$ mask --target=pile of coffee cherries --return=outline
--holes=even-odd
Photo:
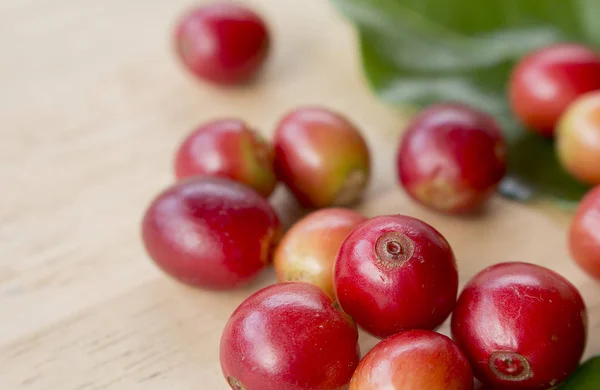
[[[468,281],[460,294],[456,259],[448,241],[430,224],[406,215],[383,215],[370,218],[348,208],[358,202],[369,182],[371,166],[368,146],[356,125],[342,115],[324,107],[301,107],[281,117],[270,142],[243,121],[235,118],[218,119],[197,128],[182,142],[175,156],[176,183],[160,193],[149,205],[142,222],[143,242],[150,257],[167,274],[188,285],[211,290],[229,290],[250,284],[271,263],[280,282],[255,292],[233,312],[222,333],[220,357],[224,378],[233,390],[337,390],[349,385],[350,390],[402,389],[407,390],[474,389],[476,377],[485,387],[504,389],[546,389],[564,381],[578,366],[587,341],[587,312],[581,296],[572,283],[550,269],[529,263],[507,262],[487,267]],[[506,173],[506,145],[500,128],[490,115],[459,103],[443,103],[425,109],[413,119],[400,139],[396,163],[399,181],[411,197],[426,207],[450,214],[474,213],[482,208]],[[593,169],[578,164],[586,158],[600,158],[598,153],[573,153],[585,136],[574,124],[583,111],[593,122],[593,107],[600,107],[600,98],[590,97],[566,108],[583,91],[588,71],[600,76],[600,58],[571,46],[560,46],[535,54],[519,66],[511,83],[511,96],[518,115],[546,136],[566,109],[558,144],[567,165],[583,177],[594,178]],[[197,77],[216,84],[240,84],[255,78],[269,54],[270,38],[265,22],[255,12],[235,3],[217,3],[190,10],[179,23],[175,43],[182,62]],[[600,191],[582,203],[572,229],[571,240],[577,260],[588,268],[600,271],[600,239],[589,218],[600,224]],[[313,210],[284,233],[268,198],[281,181],[302,206]],[[556,84],[549,90],[570,92],[550,101],[530,83],[532,68]],[[382,340],[370,352],[361,355],[358,328]],[[435,332],[450,317],[452,338]],[[554,50],[582,55],[551,55]]]

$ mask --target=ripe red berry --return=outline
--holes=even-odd
[[[274,265],[276,274],[279,281],[301,281],[313,283],[318,286],[331,297],[335,298],[333,290],[333,265],[340,246],[351,230],[367,218],[352,210],[340,208],[327,208],[310,213],[295,224],[284,236],[274,252]]]
[[[245,6],[231,2],[217,2],[193,9],[186,13],[179,22],[175,34],[175,42],[176,50],[182,62],[193,74],[202,79],[219,84],[234,84],[244,82],[252,79],[262,66],[268,54],[270,45],[269,31],[260,16]]]
[[[448,317],[455,305],[458,286],[458,276],[454,255],[448,243],[440,233],[428,224],[415,218],[399,215],[375,217],[357,226],[348,236],[339,250],[334,269],[334,287],[337,299],[344,311],[354,318],[358,325],[375,336],[384,338],[403,330],[416,329],[435,329]]]
[[[291,112],[279,123],[274,136],[275,158],[275,168],[278,176],[287,186],[303,206],[310,208],[317,208],[333,206],[345,206],[353,203],[359,199],[368,182],[370,171],[370,159],[368,149],[364,139],[355,126],[342,116],[326,109],[309,107],[304,107]]]
[[[145,247],[149,255],[162,270],[180,281],[194,286],[213,289],[227,289],[247,284],[254,279],[270,260],[272,248],[280,235],[280,226],[276,213],[266,200],[250,188],[228,179],[205,176],[182,181],[166,189],[154,199],[146,211],[142,224],[142,234]]]
[[[572,256],[578,265],[590,275],[600,281],[600,185],[586,194],[578,207],[570,226],[569,235],[569,245]]]
[[[270,145],[257,133],[240,120],[232,119],[225,119],[210,122],[199,127],[186,138],[180,146],[177,152],[175,162],[175,172],[178,179],[199,175],[208,175],[225,177],[248,185],[265,197],[269,196],[276,187],[276,179],[273,167],[274,154]]]
[[[566,108],[577,98],[581,95],[592,90],[600,89],[600,54],[588,47],[578,44],[558,44],[539,49],[531,53],[521,60],[514,70],[509,83],[509,93],[510,101],[513,111],[523,124],[533,131],[548,137],[553,135],[556,124]]]
[[[409,125],[402,137],[397,156],[397,165],[400,182],[411,197],[422,204],[436,210],[449,213],[465,213],[479,210],[483,204],[493,193],[506,171],[506,148],[502,132],[494,120],[489,115],[464,105],[455,103],[433,105],[421,112]]]
[[[237,308],[228,321],[221,337],[220,358],[223,374],[233,390],[338,390],[348,383],[359,361],[358,334],[355,324],[343,313],[334,307],[332,300],[317,287],[309,283],[290,282],[272,285],[259,291],[247,299]]]
[[[474,386],[473,374],[469,363],[464,355],[460,350],[448,337],[431,331],[421,330],[411,330],[396,334],[380,342],[362,359],[353,376],[350,385],[350,390],[376,390],[391,389],[414,390],[472,390]]]
[[[479,380],[498,389],[521,389],[526,390],[547,389],[563,381],[577,368],[586,343],[587,314],[584,303],[577,289],[562,276],[544,267],[526,263],[513,262],[499,264],[489,267],[478,274],[467,284],[460,296],[452,317],[452,337],[469,359]]]

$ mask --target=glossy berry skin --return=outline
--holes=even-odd
[[[592,185],[600,184],[600,91],[595,91],[582,96],[569,106],[560,121],[557,129],[556,146],[559,160],[566,171],[582,182]]]
[[[353,376],[350,385],[350,390],[372,390],[391,389],[414,390],[473,390],[474,386],[473,374],[469,363],[464,355],[456,345],[447,337],[441,334],[424,330],[409,330],[392,336],[380,342],[362,359]]]
[[[474,212],[479,210],[487,199],[491,197],[506,171],[506,146],[501,130],[491,116],[462,104],[453,103],[431,105],[412,120],[402,137],[397,156],[397,166],[400,183],[411,197],[418,202],[434,210],[454,214]]]
[[[298,282],[289,282],[277,284],[264,288],[248,298],[236,309],[226,324],[221,338],[220,359],[224,376],[233,390],[338,390],[348,383],[359,361],[358,334],[356,327],[349,317],[334,307],[332,300],[313,284]]]
[[[572,255],[577,264],[591,276],[600,281],[600,185],[587,193],[580,203],[571,223],[569,231],[569,247]]]
[[[446,239],[435,229],[421,220],[403,215],[390,215],[372,218],[356,227],[347,237],[339,250],[334,269],[334,287],[337,299],[344,311],[352,317],[361,328],[382,339],[403,330],[418,329],[432,330],[439,326],[449,316],[455,305],[458,286],[458,276],[454,255]]]
[[[228,85],[242,83],[252,79],[260,69],[269,53],[270,43],[270,38],[268,29],[261,17],[243,5],[231,2],[217,2],[192,9],[185,14],[178,23],[175,33],[175,47],[181,61],[192,74],[211,83]]]
[[[145,248],[152,259],[163,271],[182,282],[194,286],[209,289],[229,289],[247,284],[252,281],[270,260],[273,247],[280,234],[280,225],[276,213],[266,200],[250,188],[228,179],[207,176],[191,178],[177,183],[160,193],[152,202],[146,211],[142,224],[142,235]]]
[[[365,221],[366,217],[359,213],[349,209],[339,208],[325,208],[311,213],[296,223],[284,236],[274,252],[274,266],[277,277],[280,282],[289,281],[302,281],[312,283],[321,288],[326,294],[335,299],[333,288],[333,267],[337,253],[342,243],[353,228]]]
[[[350,205],[359,199],[368,182],[370,171],[370,156],[364,139],[355,126],[342,116],[327,109],[314,107],[302,107],[288,114],[280,121],[274,136],[275,158],[275,166],[278,177],[290,189],[301,205],[308,208],[317,208]]]
[[[541,48],[524,57],[514,69],[509,84],[509,98],[514,113],[527,128],[544,136],[549,137],[554,134],[555,127],[560,117],[568,106],[581,95],[592,90],[600,89],[600,55],[592,49],[582,45],[564,43]]]
[[[274,154],[272,148],[259,134],[250,128],[242,121],[235,119],[223,119],[207,123],[194,130],[183,142],[178,149],[175,160],[175,174],[178,179],[199,175],[208,175],[224,177],[243,183],[253,188],[263,196],[267,197],[273,192],[277,183],[273,167]]]
[[[576,288],[567,280],[555,272],[537,265],[517,262],[497,264],[487,268],[472,278],[461,293],[451,323],[453,339],[469,359],[479,380],[497,389],[547,389],[563,381],[577,368],[585,346],[587,335],[587,313],[583,300]]]

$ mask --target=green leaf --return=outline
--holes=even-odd
[[[512,68],[522,56],[539,47],[562,41],[577,41],[600,46],[600,1],[595,0],[331,0],[358,27],[364,70],[372,87],[378,95],[389,102],[422,106],[441,101],[460,101],[486,111],[495,116],[506,131],[510,146],[509,175],[499,190],[505,195],[525,201],[539,195],[561,202],[568,207],[573,207],[588,189],[565,173],[556,159],[553,145],[546,140],[528,134],[515,122],[507,102],[506,87]]]
[[[500,192],[506,196],[520,200],[526,200],[537,194],[556,202],[563,208],[570,210],[574,209],[585,193],[590,189],[586,186],[576,181],[562,168],[555,155],[553,141],[541,138],[531,133],[524,133],[512,142],[509,157],[509,169],[510,175],[501,183]],[[518,195],[527,189],[532,192],[524,196]]]
[[[557,390],[598,390],[600,387],[600,355],[589,359],[578,368],[567,380],[557,387]]]

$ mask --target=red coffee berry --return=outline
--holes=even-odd
[[[229,179],[204,176],[182,181],[166,189],[155,198],[147,209],[142,222],[142,235],[145,248],[152,259],[162,270],[180,281],[194,286],[213,289],[229,289],[247,284],[254,279],[270,260],[272,248],[280,234],[280,225],[276,213],[267,201],[252,189]]]
[[[469,359],[479,380],[495,388],[532,390],[549,388],[563,381],[577,368],[586,343],[587,317],[585,305],[577,289],[565,278],[553,271],[537,265],[518,262],[495,264],[485,269],[471,279],[462,292],[452,316],[452,337]]]
[[[557,44],[536,50],[524,57],[514,69],[509,82],[509,98],[514,113],[527,128],[546,137],[552,136],[558,121],[566,108],[581,95],[592,90],[600,89],[600,54],[588,47],[578,44]]]
[[[591,276],[600,280],[600,185],[586,194],[579,205],[571,223],[569,233],[569,246],[572,255],[577,264]]]
[[[343,313],[334,307],[332,300],[315,285],[299,282],[289,282],[277,284],[264,288],[248,298],[237,308],[228,321],[221,336],[220,359],[224,376],[233,390],[338,390],[348,383],[359,361],[358,334],[355,324]]]
[[[285,116],[278,126],[274,136],[275,158],[275,166],[277,174],[303,206],[313,208],[350,205],[359,199],[368,182],[370,171],[370,156],[365,141],[355,126],[342,116],[326,109],[313,107],[298,108]]]
[[[334,287],[337,299],[343,309],[366,331],[382,339],[403,330],[416,329],[435,329],[448,317],[455,305],[458,286],[458,276],[454,255],[447,241],[439,232],[429,225],[415,218],[401,215],[375,217],[357,226],[344,241],[338,253],[334,270]]]
[[[360,362],[352,378],[350,385],[350,390],[374,390],[391,389],[414,390],[472,390],[474,385],[473,374],[469,363],[464,355],[460,350],[448,337],[431,331],[421,330],[411,330],[396,334],[384,340],[375,346]]]
[[[491,197],[506,171],[506,148],[502,132],[491,116],[464,105],[455,103],[433,105],[421,112],[409,125],[402,137],[398,152],[397,163],[399,179],[404,188],[413,199],[430,208],[447,213],[465,213],[479,210],[487,199]]]
[[[231,2],[217,2],[190,10],[180,20],[175,33],[175,44],[177,53],[187,69],[199,78],[218,84],[235,84],[245,82],[253,78],[262,66],[269,52],[270,42],[269,32],[266,25],[259,15],[245,6]]]
[[[191,133],[183,142],[178,149],[175,160],[175,172],[178,179],[186,178],[191,176],[206,175],[225,177],[250,186],[263,196],[268,197],[274,190],[277,183],[273,167],[274,154],[272,148],[258,133],[247,126],[244,122],[234,119],[223,119],[204,124]]]

